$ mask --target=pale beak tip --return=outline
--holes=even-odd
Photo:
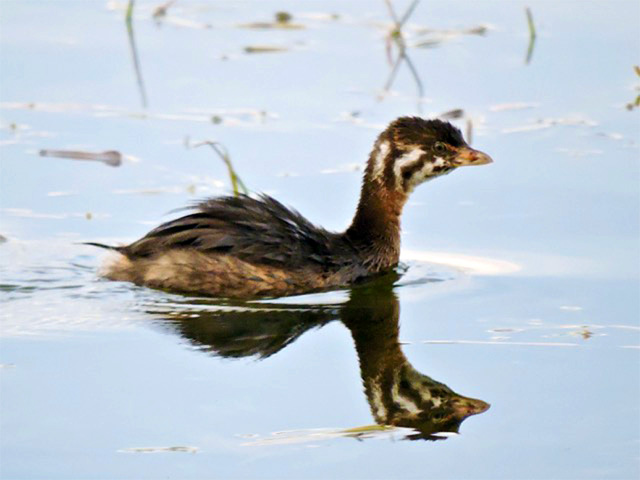
[[[493,162],[493,160],[490,156],[483,152],[469,148],[463,148],[454,160],[457,166],[473,166],[489,164]]]
[[[489,164],[493,163],[493,159],[488,155],[482,152],[477,152],[477,158],[474,164],[479,165]]]

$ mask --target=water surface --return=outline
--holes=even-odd
[[[391,69],[386,50],[392,23],[384,2],[193,2],[180,0],[156,21],[151,15],[160,2],[136,2],[132,37],[127,34],[124,2],[3,2],[0,8],[0,201],[1,215],[0,464],[2,478],[637,478],[640,473],[639,170],[639,111],[625,108],[638,94],[639,79],[632,68],[638,60],[637,2],[421,2],[402,29],[424,93],[404,62],[388,92],[383,90]],[[227,170],[210,149],[192,147],[202,140],[220,141],[227,149],[239,174],[251,190],[269,192],[319,224],[338,231],[348,224],[356,204],[362,167],[378,131],[399,114],[433,116],[456,109],[465,111],[455,122],[464,132],[471,124],[472,144],[495,158],[492,166],[462,170],[418,188],[403,215],[403,256],[408,269],[403,278],[364,288],[248,304],[232,304],[179,296],[101,280],[96,272],[105,255],[79,241],[132,241],[168,217],[165,213],[204,196],[229,193]],[[402,423],[380,399],[416,395],[392,386],[376,394],[375,372],[414,371],[456,393],[492,405],[461,423]],[[41,149],[122,153],[120,166],[37,155]],[[250,28],[254,22],[272,22],[277,11],[291,12],[295,28]],[[537,35],[528,64],[529,35],[524,8],[531,7]],[[130,37],[135,40],[146,109],[132,61]],[[393,417],[398,429],[378,428]],[[410,5],[394,1],[398,16]]]

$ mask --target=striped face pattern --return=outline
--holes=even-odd
[[[424,430],[435,431],[454,427],[460,423],[469,416],[481,413],[489,409],[489,404],[480,400],[462,396],[452,391],[449,387],[418,372],[408,363],[404,363],[386,371],[377,377],[365,379],[372,414],[378,423],[413,427]]]
[[[490,157],[483,153],[472,149],[465,142],[460,131],[447,122],[436,120],[426,120],[416,117],[402,117],[392,123],[379,137],[372,152],[368,171],[372,182],[382,183],[386,188],[409,195],[415,187],[424,182],[448,173],[461,166],[491,163]]]

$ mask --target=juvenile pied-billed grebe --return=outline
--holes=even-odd
[[[426,181],[450,172],[459,166],[490,164],[491,157],[469,147],[458,129],[446,122],[412,117],[403,117],[394,121],[379,136],[369,157],[364,176],[359,204],[351,225],[343,233],[334,233],[315,226],[299,214],[266,195],[210,198],[194,206],[195,213],[164,223],[139,240],[127,246],[109,247],[122,255],[107,267],[104,275],[108,278],[171,291],[229,298],[245,298],[289,295],[343,286],[394,268],[398,264],[400,247],[400,215],[409,195],[416,186]]]

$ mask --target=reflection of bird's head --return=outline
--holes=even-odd
[[[373,417],[378,424],[414,428],[416,433],[408,436],[409,439],[435,439],[436,432],[457,432],[461,423],[468,417],[485,411],[490,407],[486,402],[457,394],[446,385],[436,381],[413,368],[402,351],[399,341],[399,302],[392,289],[392,279],[381,278],[375,288],[354,288],[351,292],[351,299],[341,313],[341,319],[351,331],[359,358],[363,383]]]
[[[491,405],[483,401],[459,395],[446,386],[418,372],[408,364],[396,371],[386,406],[386,418],[384,423],[413,428],[421,432],[408,438],[431,438],[432,434],[439,432],[457,432],[460,425],[467,417],[485,412]]]

